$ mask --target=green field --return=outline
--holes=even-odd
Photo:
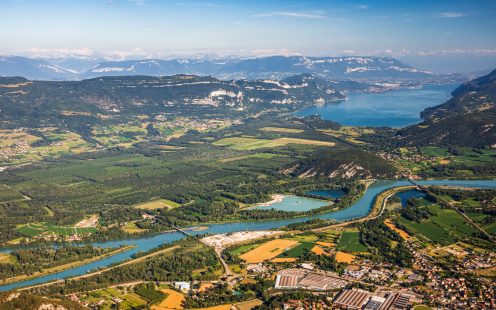
[[[337,245],[337,249],[346,252],[366,252],[368,249],[365,245],[361,243],[360,238],[360,233],[357,231],[344,231],[339,239],[339,241]]]
[[[14,189],[13,189],[2,184],[0,184],[0,203],[2,203],[14,201],[27,200],[24,196]]]
[[[421,150],[422,154],[427,157],[444,157],[449,155],[449,154],[446,149],[438,147],[422,147]]]
[[[399,219],[400,223],[407,227],[410,233],[423,235],[424,237],[442,245],[446,245],[454,243],[456,239],[469,237],[478,230],[466,223],[462,216],[455,211],[450,209],[443,209],[437,205],[431,205],[427,208],[434,214],[429,220],[418,223],[402,218]]]
[[[79,234],[92,233],[97,231],[97,229],[92,227],[82,228],[78,227],[64,226],[56,226],[49,223],[27,223],[29,224],[22,225],[16,228],[18,232],[28,237],[32,237],[47,233],[54,233],[60,236],[66,236],[70,235]]]
[[[255,244],[243,245],[241,246],[229,251],[232,255],[237,256],[249,251],[260,245],[262,243],[253,243]]]
[[[292,138],[280,138],[272,140],[265,139],[261,139],[249,137],[229,137],[217,141],[212,144],[218,146],[222,146],[229,147],[236,150],[253,150],[263,148],[271,148],[283,146],[290,144],[310,145],[325,146],[334,146],[336,143],[332,142],[312,140]]]
[[[293,248],[277,256],[279,258],[297,258],[308,252],[314,247],[314,243],[312,242],[301,242],[300,244]]]

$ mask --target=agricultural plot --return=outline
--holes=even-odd
[[[154,305],[149,309],[156,310],[162,310],[181,309],[185,309],[182,305],[183,301],[185,300],[185,296],[181,293],[171,289],[164,289],[160,291],[167,295],[163,301],[161,301],[158,305]]]
[[[292,128],[274,127],[264,127],[259,129],[262,131],[268,132],[285,133],[300,133],[304,132],[304,130]]]
[[[278,258],[297,258],[308,252],[310,252],[314,246],[315,246],[313,242],[302,242],[295,247],[284,252],[279,255],[278,254]]]
[[[135,293],[123,293],[116,289],[112,288],[107,289],[99,290],[88,293],[88,296],[81,298],[85,301],[91,304],[95,304],[103,302],[102,308],[108,307],[110,310],[112,307],[111,305],[115,303],[114,300],[123,300],[119,304],[119,309],[123,309],[128,310],[139,308],[147,305],[148,302]]]
[[[355,230],[346,230],[348,231],[344,231],[339,239],[337,246],[337,249],[341,251],[348,252],[365,252],[369,249],[360,241],[360,235],[359,231]]]
[[[470,238],[473,234],[477,232],[475,228],[465,222],[462,216],[455,211],[450,209],[443,209],[437,205],[431,205],[427,207],[434,215],[429,220],[418,223],[406,219],[401,217],[399,220],[409,231],[415,234],[419,234],[434,242],[444,245],[453,244],[456,240],[454,239],[466,238]]]
[[[247,263],[257,263],[272,259],[276,257],[282,253],[298,245],[298,241],[294,240],[284,239],[276,239],[264,243],[261,245],[239,256],[242,259]]]
[[[347,126],[343,126],[339,129],[334,130],[330,129],[326,130],[320,130],[324,133],[333,137],[339,138],[345,140],[354,144],[367,144],[359,139],[362,135],[367,134],[372,134],[375,132],[373,129]]]
[[[280,138],[272,140],[255,138],[249,137],[229,137],[217,141],[212,144],[218,146],[222,146],[229,147],[236,150],[253,150],[263,148],[271,148],[283,146],[290,144],[312,145],[319,146],[335,146],[334,142],[323,141],[302,139],[296,138]]]
[[[134,205],[134,207],[138,209],[151,210],[166,208],[169,209],[173,209],[178,207],[182,205],[180,204],[170,200],[164,199],[158,199],[151,201],[142,203]]]
[[[335,257],[336,261],[340,263],[345,263],[349,264],[353,262],[353,261],[356,257],[354,255],[339,251],[337,251]]]
[[[18,232],[28,237],[33,237],[45,234],[53,233],[60,236],[66,236],[78,234],[78,235],[96,232],[98,228],[90,227],[85,227],[63,226],[56,226],[49,223],[27,223],[29,224],[22,225],[16,228]]]
[[[15,201],[27,200],[27,198],[25,197],[20,193],[16,190],[6,186],[7,185],[0,184],[0,203],[10,202]]]

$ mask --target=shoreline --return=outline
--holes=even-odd
[[[20,275],[0,280],[0,286],[12,284],[19,282],[27,281],[35,279],[41,277],[61,272],[94,262],[126,251],[130,250],[136,246],[134,245],[125,245],[127,246],[120,247],[108,253],[103,254],[99,256],[94,257],[57,266],[51,267],[38,272],[36,272],[31,275]]]

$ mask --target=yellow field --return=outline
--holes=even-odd
[[[137,233],[145,231],[145,229],[140,228],[133,222],[127,222],[122,228],[122,230],[128,233]]]
[[[230,310],[232,305],[233,304],[227,304],[225,305],[221,305],[215,306],[204,308],[199,308],[196,310]]]
[[[339,251],[337,252],[335,257],[337,262],[344,263],[352,263],[356,256],[343,252]]]
[[[275,258],[270,261],[273,263],[279,263],[294,262],[298,259],[296,258]]]
[[[3,264],[11,264],[12,262],[12,256],[10,254],[6,253],[0,253],[0,263]]]
[[[300,133],[304,132],[304,130],[298,129],[289,128],[275,127],[264,127],[259,130],[269,132],[289,133]]]
[[[212,283],[208,283],[208,282],[206,283],[201,283],[201,284],[198,290],[200,292],[206,291],[208,289],[214,286],[214,284]]]
[[[496,278],[496,267],[489,267],[491,268],[481,269],[475,271],[476,275],[489,278]]]
[[[321,248],[322,247],[315,245],[317,246],[315,246],[311,249],[311,253],[312,252],[317,255],[322,255],[327,253]]]
[[[385,225],[389,227],[389,228],[397,233],[405,240],[406,240],[411,237],[409,235],[406,231],[405,231],[396,227],[391,221],[390,219],[386,219],[384,222]]]
[[[242,259],[247,263],[257,263],[265,261],[274,258],[282,253],[287,250],[299,244],[299,242],[295,240],[281,239],[277,239],[266,242],[252,250],[246,253],[239,256]]]
[[[326,247],[333,247],[336,245],[333,243],[321,241],[316,241],[318,242],[314,242],[318,245]]]
[[[213,145],[230,147],[230,148],[238,150],[252,150],[262,148],[268,148],[284,146],[290,144],[316,145],[319,146],[335,146],[334,142],[311,140],[295,138],[280,138],[272,140],[265,139],[261,139],[249,137],[231,137],[219,140],[213,143]]]
[[[258,299],[253,299],[255,300],[251,300],[243,302],[242,302],[235,304],[235,308],[239,310],[249,310],[253,309],[253,308],[261,305],[262,303],[262,301]]]
[[[167,296],[160,304],[151,306],[151,310],[165,310],[184,309],[182,305],[182,303],[185,299],[185,298],[184,294],[183,294],[171,289],[164,289],[160,291],[164,292],[163,293],[167,294]]]
[[[142,203],[132,206],[135,208],[139,209],[152,210],[164,208],[172,209],[180,206],[181,205],[177,203],[169,200],[163,199],[158,199],[151,201]]]

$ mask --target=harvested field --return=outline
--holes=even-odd
[[[317,255],[322,255],[327,253],[320,247],[321,246],[316,245],[311,249],[311,253],[312,252]]]
[[[275,127],[264,127],[259,129],[262,131],[270,132],[287,133],[300,133],[304,132],[304,130],[291,128]]]
[[[344,252],[338,251],[335,256],[337,262],[344,263],[348,263],[348,264],[352,263],[356,256],[349,254]]]
[[[254,308],[255,307],[262,305],[262,301],[258,299],[253,299],[255,300],[251,300],[243,302],[242,302],[235,304],[235,308],[238,310],[250,310]]]
[[[334,142],[311,140],[295,138],[281,138],[270,140],[266,139],[262,139],[247,137],[231,137],[219,140],[213,143],[214,145],[221,146],[229,147],[236,150],[252,150],[262,148],[268,148],[284,146],[290,144],[316,145],[319,146],[335,146]]]
[[[199,308],[196,310],[230,310],[232,306],[232,304],[224,304],[226,305],[221,305],[215,306],[204,308]]]
[[[298,259],[296,258],[275,258],[270,262],[275,263],[289,263],[294,262]]]
[[[405,240],[406,240],[411,237],[409,235],[406,231],[405,231],[396,227],[391,221],[390,219],[386,219],[384,222],[385,225],[389,227],[389,228],[397,233]]]
[[[12,258],[13,258],[10,254],[6,253],[0,253],[0,264],[9,264],[13,263]]]
[[[207,282],[205,283],[201,283],[199,288],[198,291],[201,292],[205,291],[210,288],[214,286],[214,284],[212,283]]]
[[[277,239],[269,241],[246,253],[240,256],[238,256],[247,263],[257,263],[265,261],[274,258],[279,255],[285,251],[294,247],[300,243],[294,240],[282,239]]]
[[[325,247],[333,247],[336,245],[333,243],[321,241],[317,241],[316,243],[315,241],[315,244]]]
[[[155,200],[134,205],[135,208],[139,209],[152,210],[165,208],[172,209],[180,206],[180,204],[169,200],[163,199],[159,199]]]
[[[163,293],[167,294],[167,296],[160,304],[151,306],[151,310],[165,310],[184,309],[183,305],[182,307],[182,303],[185,299],[185,298],[184,294],[183,294],[171,289],[165,289],[161,290]]]

